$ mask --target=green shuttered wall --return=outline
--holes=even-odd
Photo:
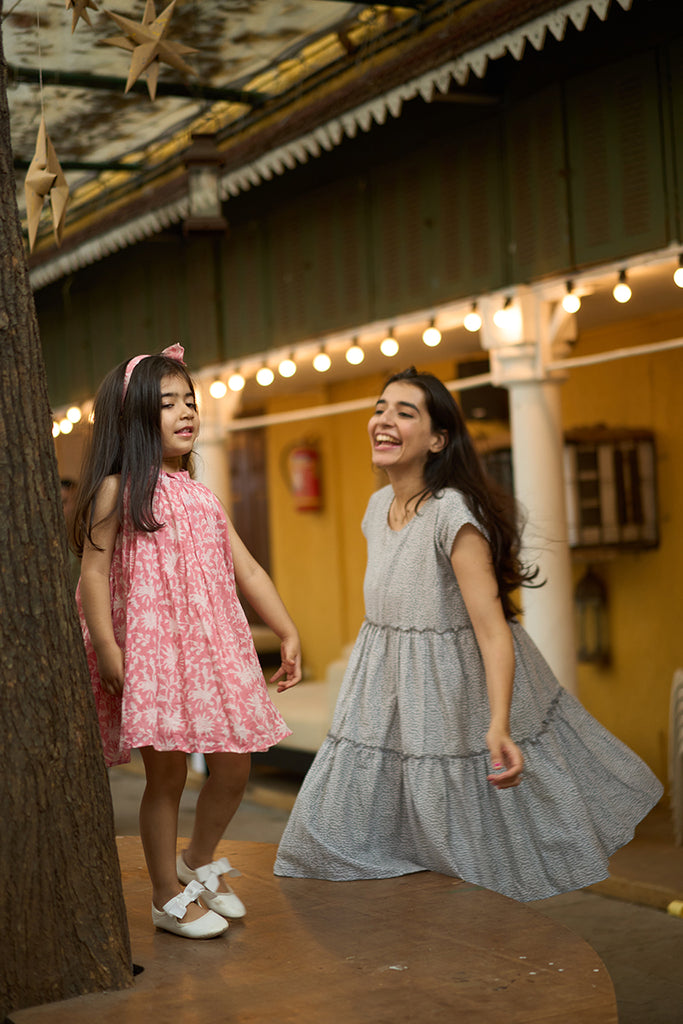
[[[408,133],[399,158],[382,160],[382,129],[377,127],[374,164],[344,176],[344,147],[319,159],[335,161],[334,182],[296,194],[297,173],[289,177],[290,192],[271,206],[251,202],[250,213],[242,217],[239,197],[225,206],[231,229],[225,237],[182,237],[180,230],[132,247],[38,292],[36,297],[52,401],[56,405],[88,396],[111,365],[138,351],[155,351],[178,339],[187,342],[192,368],[281,346],[430,305],[657,248],[683,236],[680,214],[683,191],[683,42],[676,41],[666,51],[656,50],[545,86],[529,96],[487,111],[466,129],[413,145]]]

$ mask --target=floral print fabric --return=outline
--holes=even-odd
[[[164,526],[153,534],[135,530],[126,516],[117,536],[110,574],[111,607],[115,637],[125,654],[125,681],[123,695],[114,697],[103,691],[78,589],[77,602],[96,703],[106,763],[110,766],[129,762],[131,748],[151,746],[160,751],[173,750],[208,753],[264,751],[291,733],[268,695],[247,620],[237,596],[227,523],[222,506],[210,490],[184,472],[160,474],[154,498],[154,515]]]

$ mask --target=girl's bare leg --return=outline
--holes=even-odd
[[[146,773],[146,785],[139,811],[140,834],[148,870],[152,884],[152,899],[155,907],[161,910],[166,903],[184,889],[177,877],[175,860],[179,804],[185,784],[187,772],[186,754],[180,751],[157,751],[150,746],[141,750]],[[194,903],[187,908],[185,920],[189,921],[202,916],[205,911]]]
[[[201,790],[197,801],[194,825],[190,844],[183,853],[186,865],[194,870],[213,861],[215,848],[240,804],[249,776],[250,754],[226,753],[205,754],[209,770],[209,775]],[[226,889],[222,881],[218,891]]]

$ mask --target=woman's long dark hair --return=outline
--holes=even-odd
[[[166,376],[181,376],[194,396],[194,385],[184,365],[178,361],[162,355],[152,355],[142,359],[134,369],[124,399],[123,388],[127,360],[112,370],[103,381],[94,400],[92,433],[84,457],[73,522],[72,544],[77,554],[82,555],[85,540],[92,544],[95,496],[106,477],[120,474],[118,514],[122,518],[125,494],[129,514],[135,529],[153,533],[164,525],[156,520],[153,510],[153,499],[163,460],[161,433],[161,381]],[[191,454],[183,457],[182,469],[191,469]]]
[[[510,594],[520,586],[533,586],[538,574],[538,568],[524,565],[520,558],[521,544],[521,530],[515,501],[486,474],[475,448],[459,407],[444,384],[432,374],[419,372],[413,366],[392,376],[384,386],[397,382],[406,383],[419,387],[423,393],[434,430],[446,432],[448,440],[442,451],[428,453],[424,471],[425,489],[414,496],[417,500],[416,512],[424,500],[433,495],[438,498],[445,488],[455,488],[462,493],[468,508],[487,535],[492,553],[493,564],[504,612],[507,620],[519,613]]]

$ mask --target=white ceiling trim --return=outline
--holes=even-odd
[[[472,74],[479,78],[483,77],[490,61],[498,59],[509,52],[517,61],[522,59],[527,43],[540,52],[549,32],[558,41],[563,41],[569,22],[579,31],[583,31],[591,11],[604,21],[612,3],[618,3],[625,11],[631,8],[633,0],[572,0],[567,3],[489,42],[318,127],[313,131],[267,153],[257,160],[227,174],[221,181],[221,196],[226,200],[314,158],[340,144],[344,137],[354,138],[359,130],[368,132],[374,123],[383,124],[388,117],[399,117],[404,102],[420,94],[426,102],[431,102],[436,93],[447,93],[452,80],[462,87]],[[186,198],[137,218],[31,270],[29,275],[32,288],[37,290],[114,252],[143,240],[184,219],[189,211]]]

